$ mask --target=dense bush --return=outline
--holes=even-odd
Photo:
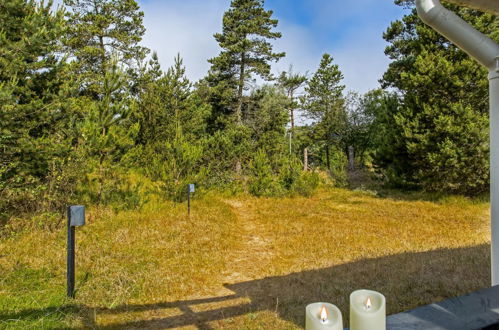
[[[280,186],[278,181],[272,170],[270,162],[266,154],[263,150],[258,150],[253,158],[250,162],[249,167],[249,171],[248,188],[250,193],[256,196],[271,196],[278,195],[282,191],[282,187]]]
[[[348,160],[346,154],[340,150],[336,148],[332,148],[329,154],[330,159],[329,160],[330,167],[328,171],[333,182],[336,187],[346,187],[348,180],[348,176],[347,172]]]
[[[302,172],[294,183],[292,187],[293,192],[295,192],[302,196],[308,197],[312,195],[319,186],[320,182],[320,175],[316,172]]]

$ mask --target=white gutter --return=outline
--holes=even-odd
[[[478,31],[473,27],[455,14],[441,5],[439,0],[417,0],[416,5],[418,13],[422,20],[471,56],[490,70],[496,68],[496,57],[499,56],[499,45],[492,40],[487,36]]]
[[[439,0],[416,0],[417,11],[422,20],[475,59],[489,70],[490,102],[490,177],[491,225],[491,262],[492,286],[499,285],[499,45],[487,36],[478,31],[451,11],[443,7]],[[486,11],[497,9],[497,0],[454,0],[461,3],[465,3]]]

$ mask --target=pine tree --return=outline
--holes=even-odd
[[[82,87],[88,94],[99,93],[102,86],[100,82],[107,73],[110,66],[112,66],[111,59],[116,57],[120,65],[128,69],[127,74],[132,78],[137,78],[137,69],[149,51],[139,44],[145,32],[143,24],[143,14],[135,0],[63,0],[69,10],[67,15],[69,28],[65,42],[69,52],[75,59],[76,72],[81,75]]]
[[[469,193],[486,190],[488,183],[488,107],[486,70],[459,49],[422,22],[418,17],[412,1],[397,0],[396,3],[412,8],[412,12],[399,21],[393,22],[383,37],[390,43],[385,52],[393,60],[382,80],[383,87],[395,89],[399,93],[400,104],[396,107],[386,108],[387,114],[381,114],[383,124],[382,129],[394,142],[391,146],[381,146],[376,152],[375,162],[384,172],[393,183],[439,191]],[[456,6],[448,5],[451,9],[484,33],[492,35],[497,32],[494,16]]]
[[[254,141],[254,150],[262,150],[266,152],[272,164],[275,168],[279,158],[287,154],[287,148],[285,136],[286,130],[286,125],[288,122],[288,110],[289,100],[279,87],[266,85],[252,92],[248,106],[250,115],[247,125],[252,130],[252,141]]]
[[[3,209],[17,202],[25,210],[39,206],[40,197],[47,188],[47,182],[51,166],[65,150],[64,136],[59,131],[61,121],[66,120],[63,105],[64,100],[65,70],[64,64],[60,59],[60,46],[58,42],[64,30],[64,17],[61,11],[51,12],[52,3],[40,4],[36,1],[12,0],[4,2],[0,5],[0,148],[0,192],[2,196],[0,204],[0,218]]]
[[[136,105],[134,101],[126,87],[126,77],[115,60],[109,66],[102,82],[102,93],[98,95],[98,101],[87,100],[86,104],[89,109],[81,128],[81,147],[79,151],[83,153],[88,165],[89,186],[96,187],[91,193],[96,195],[90,197],[100,203],[110,201],[110,193],[117,190],[116,186],[120,180],[117,169],[125,166],[121,163],[129,150],[133,148],[136,135],[138,133],[139,125],[128,120]]]
[[[210,113],[210,107],[206,105],[192,88],[192,83],[187,79],[182,59],[178,55],[173,66],[163,75],[158,79],[150,83],[142,96],[139,110],[136,114],[141,127],[141,142],[144,146],[144,152],[139,163],[143,166],[150,177],[159,184],[167,195],[176,199],[184,198],[186,183],[199,182],[205,174],[205,169],[201,168],[205,148],[206,132],[206,120]]]
[[[378,92],[376,91],[371,91],[362,96],[355,92],[348,93],[346,97],[346,108],[347,116],[345,132],[342,138],[343,142],[343,146],[349,154],[352,152],[353,159],[351,161],[359,160],[363,166],[365,153],[372,147],[372,130],[373,116],[370,108],[371,94]]]
[[[241,126],[243,122],[244,91],[247,87],[247,83],[255,74],[268,81],[271,77],[271,67],[270,62],[277,61],[286,55],[282,53],[274,53],[272,45],[269,40],[281,38],[281,33],[272,31],[278,25],[278,20],[272,19],[273,11],[264,10],[264,0],[233,0],[228,11],[224,14],[223,23],[223,31],[214,35],[222,50],[219,56],[209,60],[212,65],[208,79],[216,94],[213,98],[219,108],[219,115],[234,114],[236,123]]]
[[[248,184],[250,193],[256,196],[272,196],[279,192],[280,188],[276,177],[274,173],[266,152],[260,149],[256,151],[254,156],[249,165],[249,171],[250,176]]]
[[[148,144],[158,141],[172,140],[184,135],[191,141],[203,137],[206,131],[206,119],[210,112],[209,106],[203,103],[197,92],[193,90],[192,83],[188,80],[186,76],[182,58],[178,55],[175,59],[174,65],[157,79],[150,82],[142,95],[138,111],[135,115],[140,123],[141,129],[141,144]]]
[[[149,61],[144,61],[140,66],[137,73],[137,77],[133,77],[133,88],[131,89],[132,93],[140,98],[144,94],[151,84],[155,84],[156,81],[162,77],[163,73],[159,60],[157,53],[153,52]]]
[[[127,175],[128,155],[132,151],[136,141],[139,125],[133,122],[137,106],[136,101],[145,81],[153,77],[143,77],[142,63],[149,50],[139,45],[145,30],[143,23],[143,14],[135,0],[64,0],[67,10],[68,30],[64,41],[74,75],[74,80],[78,90],[75,105],[82,119],[80,142],[78,148],[79,155],[85,159],[87,179],[89,179],[85,186],[89,188],[89,196],[100,203],[109,202],[120,193],[119,184],[122,175]]]
[[[306,83],[307,79],[306,75],[299,74],[293,72],[293,68],[291,65],[288,72],[282,72],[278,79],[279,85],[285,92],[289,100],[288,110],[289,114],[291,131],[293,131],[295,126],[295,111],[299,108],[299,104],[296,99],[296,92]]]
[[[282,72],[278,78],[278,82],[279,86],[283,89],[288,99],[288,103],[287,107],[289,115],[289,119],[290,127],[288,134],[289,134],[289,151],[291,155],[293,151],[293,141],[295,126],[295,113],[300,105],[296,97],[296,92],[307,82],[307,77],[298,73],[293,73],[293,68],[291,65],[288,72]]]
[[[310,80],[305,88],[305,95],[302,99],[304,108],[307,114],[315,123],[314,129],[317,140],[321,141],[325,144],[326,160],[327,167],[330,168],[330,147],[334,145],[341,149],[341,139],[344,133],[346,121],[346,116],[343,93],[345,86],[340,84],[343,78],[343,76],[337,64],[333,64],[333,58],[328,54],[323,54],[319,68]]]

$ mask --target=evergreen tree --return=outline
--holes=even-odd
[[[144,146],[144,152],[139,163],[145,168],[147,173],[154,181],[159,182],[163,190],[168,196],[178,199],[185,197],[185,184],[202,181],[206,171],[201,167],[206,143],[206,125],[210,110],[209,106],[203,102],[197,92],[193,91],[191,82],[186,77],[182,59],[178,55],[173,66],[160,78],[150,83],[142,96],[141,103],[137,114],[138,120],[141,125],[141,141]]]
[[[288,72],[282,72],[278,79],[279,85],[285,92],[289,100],[288,108],[290,121],[291,131],[293,131],[295,126],[295,111],[299,108],[299,104],[296,99],[296,92],[306,83],[307,79],[306,75],[302,75],[298,73],[294,73],[291,65]]]
[[[156,52],[153,52],[149,61],[144,61],[139,67],[137,76],[134,80],[134,86],[131,92],[139,97],[140,99],[150,86],[155,84],[157,80],[163,76],[163,72]]]
[[[279,86],[283,89],[286,94],[288,99],[288,103],[287,107],[289,115],[290,129],[288,133],[289,135],[289,151],[291,155],[293,148],[293,138],[295,126],[295,112],[300,106],[295,94],[305,83],[307,81],[307,77],[298,73],[293,73],[293,69],[291,65],[288,72],[282,72],[278,79]]]
[[[244,92],[247,87],[247,82],[255,74],[268,81],[271,77],[270,61],[276,61],[285,56],[285,53],[274,53],[272,45],[269,40],[280,38],[281,34],[272,30],[278,25],[277,19],[272,19],[273,12],[264,10],[264,0],[233,0],[228,11],[224,14],[223,23],[223,31],[214,35],[222,50],[219,56],[208,61],[212,64],[208,80],[214,89],[212,99],[216,102],[217,116],[222,115],[234,114],[236,123],[241,126],[243,122],[243,106]]]
[[[60,46],[58,42],[64,30],[64,19],[62,11],[51,12],[52,3],[40,4],[35,1],[13,0],[2,3],[0,13],[0,169],[0,218],[5,208],[17,206],[26,211],[40,206],[40,198],[49,188],[48,181],[52,169],[67,150],[67,144],[63,133],[57,130],[66,119],[64,105],[66,68],[60,58]]]
[[[366,153],[372,146],[372,127],[373,117],[369,108],[370,104],[370,94],[373,92],[369,92],[363,96],[351,91],[347,96],[345,105],[347,114],[346,127],[345,132],[342,138],[344,148],[352,149],[354,160],[358,160],[362,166],[365,159],[364,157]]]
[[[96,192],[96,196],[90,196],[100,203],[110,201],[112,192],[117,190],[116,186],[119,182],[119,169],[125,165],[121,162],[127,153],[134,145],[135,138],[139,128],[139,124],[130,122],[129,118],[136,105],[126,86],[127,81],[125,75],[118,66],[117,61],[113,61],[110,65],[102,83],[102,94],[98,94],[98,101],[87,100],[86,104],[89,109],[81,128],[82,140],[81,151],[87,159],[89,186],[96,188],[90,193]]]
[[[255,91],[251,94],[249,104],[248,102],[250,117],[248,120],[248,127],[250,127],[252,132],[252,139],[254,142],[255,150],[262,150],[266,152],[275,170],[280,157],[286,155],[286,141],[285,136],[288,119],[287,107],[289,103],[287,96],[278,88],[274,86],[266,85]]]
[[[138,112],[135,115],[140,123],[141,129],[141,144],[151,144],[157,141],[173,140],[185,135],[190,142],[203,137],[206,132],[206,119],[210,112],[209,106],[202,102],[201,98],[193,88],[192,83],[187,79],[182,59],[179,54],[175,59],[174,65],[170,68],[156,80],[151,80],[142,94]],[[147,73],[156,75],[156,69],[153,73]]]
[[[249,165],[250,178],[248,186],[249,191],[252,195],[259,196],[272,196],[279,192],[280,188],[276,177],[273,171],[269,160],[267,154],[264,150],[260,149],[256,151],[254,156]]]
[[[385,130],[391,130],[390,134],[397,142],[392,148],[397,148],[398,152],[382,147],[376,154],[376,163],[391,172],[390,177],[394,183],[422,187],[429,190],[461,192],[473,192],[486,190],[488,183],[488,107],[486,70],[467,55],[426,25],[419,19],[411,1],[399,1],[398,4],[407,6],[413,10],[401,20],[393,22],[383,37],[390,43],[385,52],[393,60],[382,80],[383,86],[387,88],[395,88],[401,96],[401,103],[394,114],[389,115]],[[495,18],[491,15],[456,6],[448,7],[484,33],[493,35],[497,28],[494,23]]]
[[[346,116],[343,93],[345,86],[341,84],[343,76],[337,64],[333,64],[333,58],[328,54],[323,54],[319,68],[310,80],[305,88],[306,95],[302,98],[304,108],[309,118],[313,119],[315,123],[314,128],[316,139],[323,142],[325,146],[325,157],[327,167],[330,168],[330,147],[334,145],[338,148],[341,148],[341,140],[345,130],[346,124]]]
[[[64,4],[69,8],[67,16],[69,28],[65,42],[70,53],[76,60],[76,71],[81,75],[82,87],[89,95],[100,93],[101,82],[112,64],[110,59],[117,58],[120,65],[127,68],[130,78],[137,78],[137,68],[148,53],[147,49],[139,45],[145,32],[143,24],[143,14],[135,0],[64,0]],[[131,79],[128,84],[133,85]]]
[[[82,118],[80,128],[82,137],[78,147],[78,154],[85,159],[87,178],[85,185],[91,198],[101,203],[111,203],[122,192],[119,186],[128,172],[130,153],[134,147],[137,137],[139,125],[133,122],[137,105],[137,97],[144,85],[146,80],[155,78],[145,76],[141,66],[148,50],[139,45],[145,30],[143,26],[143,14],[135,0],[64,0],[67,10],[68,30],[64,42],[71,59],[70,63],[73,70],[75,83],[78,89],[75,105]]]
[[[381,171],[387,177],[391,183],[401,184],[406,178],[400,176],[405,174],[404,170],[410,166],[409,159],[405,148],[405,144],[397,129],[396,116],[400,106],[400,97],[395,93],[386,91],[382,89],[378,89],[369,92],[364,95],[361,102],[361,106],[366,115],[371,118],[372,122],[368,133],[370,144],[374,168],[379,172]]]

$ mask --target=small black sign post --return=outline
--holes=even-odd
[[[68,207],[67,215],[68,217],[68,230],[67,253],[67,296],[71,298],[75,298],[75,227],[79,226],[83,226],[85,223],[85,206],[77,205]]]
[[[188,210],[188,215],[190,215],[190,207],[191,197],[191,193],[194,193],[195,191],[195,185],[193,184],[189,184],[188,187],[188,194],[187,198]]]

